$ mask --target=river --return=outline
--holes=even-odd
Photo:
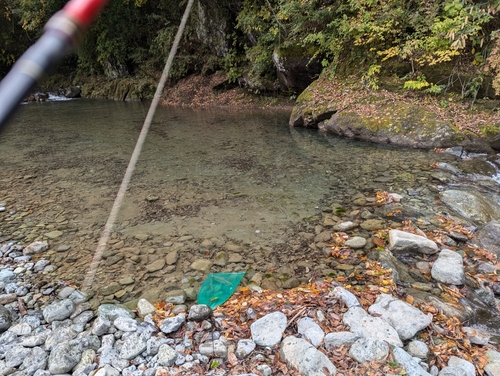
[[[355,198],[360,195],[373,199],[378,191],[396,192],[409,197],[410,203],[429,215],[441,210],[435,200],[438,194],[431,164],[448,159],[446,155],[423,150],[402,149],[342,139],[313,130],[289,128],[287,111],[221,109],[194,109],[159,107],[142,152],[99,275],[103,285],[130,274],[137,284],[125,292],[131,296],[160,282],[180,283],[188,278],[199,281],[203,274],[189,267],[194,259],[212,257],[222,250],[229,253],[229,259],[213,270],[226,271],[254,269],[262,270],[299,262],[322,263],[322,250],[314,249],[312,238],[323,230],[322,216],[332,208],[357,216],[362,208],[356,205]],[[85,273],[110,210],[148,109],[148,103],[89,100],[73,100],[22,105],[13,122],[0,137],[0,202],[11,216],[0,223],[0,238],[22,241],[49,240],[51,261],[59,268],[51,275],[78,283]],[[169,270],[146,273],[145,269],[172,251],[176,253]]]

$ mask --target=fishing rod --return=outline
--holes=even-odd
[[[32,89],[57,67],[65,55],[74,49],[82,40],[85,32],[107,3],[109,0],[71,0],[60,11],[50,18],[44,28],[44,33],[37,42],[33,45],[19,58],[10,71],[0,83],[0,132],[4,128],[19,104],[28,93]]]

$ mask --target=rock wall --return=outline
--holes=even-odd
[[[154,95],[157,83],[147,79],[136,79],[127,78],[123,79],[110,80],[102,79],[93,79],[82,85],[82,97],[93,98],[111,99],[121,101],[139,101],[145,99],[151,99]]]

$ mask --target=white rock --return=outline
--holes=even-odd
[[[402,347],[403,344],[396,330],[380,317],[372,317],[361,307],[351,307],[344,315],[343,322],[350,327],[351,332],[355,333],[361,337],[381,340],[382,341],[386,341],[391,345]]]
[[[463,262],[463,257],[459,254],[457,252],[446,249],[443,249],[440,253],[437,260],[433,264],[431,271],[432,278],[440,282],[448,284],[461,285],[464,283],[465,279],[464,267]]]
[[[436,243],[429,239],[425,237],[406,232],[399,230],[389,230],[389,244],[391,251],[396,253],[409,252],[413,253],[434,254],[438,252],[438,247]]]
[[[373,360],[377,360],[379,361],[386,358],[389,352],[389,347],[387,343],[383,341],[369,338],[361,338],[353,343],[349,351],[349,356],[355,360],[360,363],[364,363],[369,362]]]
[[[359,302],[354,294],[340,286],[338,286],[333,289],[332,293],[335,298],[343,300],[349,309],[350,308],[356,306],[360,306]]]
[[[420,359],[413,357],[401,348],[393,348],[393,354],[396,361],[404,366],[407,373],[411,376],[433,376],[423,369],[420,365]]]
[[[262,317],[250,325],[252,339],[258,346],[269,347],[273,347],[280,342],[283,334],[287,326],[287,317],[281,312],[274,312]]]
[[[325,376],[324,368],[326,368],[332,376],[336,375],[336,368],[326,355],[321,352],[304,339],[288,336],[281,342],[280,354],[281,358],[290,366],[294,367],[301,373],[310,376]]]
[[[305,318],[300,319],[297,325],[297,330],[299,334],[300,334],[314,346],[317,347],[322,343],[325,336],[324,332],[318,324],[312,319],[308,317],[303,317]]]
[[[142,318],[150,314],[156,313],[156,309],[153,304],[152,304],[147,300],[142,298],[138,300],[137,307],[138,316]]]
[[[432,317],[425,314],[418,309],[409,304],[390,295],[386,294],[381,294],[376,301],[368,310],[370,314],[380,317],[396,329],[400,338],[404,340],[412,338],[416,333],[429,325],[432,321]]]

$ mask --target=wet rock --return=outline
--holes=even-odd
[[[257,345],[264,347],[273,347],[280,342],[283,334],[287,326],[287,318],[282,312],[272,312],[252,323],[250,327],[251,331],[252,339]]]
[[[349,247],[353,249],[360,249],[364,247],[367,244],[367,240],[365,238],[357,236],[355,236],[349,239],[345,242],[345,246]]]
[[[98,307],[97,314],[97,315],[105,318],[112,322],[118,317],[132,317],[131,313],[126,309],[117,305],[111,304],[102,304]]]
[[[362,308],[358,306],[350,308],[344,315],[343,320],[344,324],[348,325],[352,332],[364,338],[376,339],[387,342],[391,345],[402,347],[403,345],[396,330],[385,321],[378,317],[372,317]]]
[[[190,268],[194,270],[199,271],[206,274],[209,273],[210,270],[212,266],[212,262],[210,260],[204,259],[196,259],[190,266]]]
[[[57,248],[57,252],[64,252],[68,251],[71,247],[68,245],[62,245]]]
[[[297,325],[297,329],[298,333],[302,335],[304,339],[308,340],[313,346],[318,347],[323,341],[325,334],[319,325],[312,319],[308,317],[303,317],[305,318],[300,319]]]
[[[414,358],[404,350],[401,348],[393,348],[393,354],[396,361],[404,366],[407,373],[412,376],[433,376],[426,371],[420,366],[418,358]]]
[[[108,285],[104,286],[100,291],[102,295],[106,296],[115,294],[117,292],[122,289],[122,287],[119,283],[115,282],[113,282]]]
[[[378,296],[376,301],[368,310],[370,314],[380,317],[391,325],[395,329],[402,340],[410,339],[419,331],[428,326],[432,321],[432,317],[426,315],[418,309],[407,303],[393,297],[387,294],[382,294]]]
[[[460,309],[454,306],[448,304],[444,302],[438,298],[434,296],[428,296],[428,300],[434,307],[443,312],[443,314],[449,318],[456,317],[462,322],[467,321],[471,316],[471,312],[464,308]]]
[[[351,332],[345,331],[341,332],[334,332],[326,334],[324,341],[325,349],[330,350],[344,346],[349,346],[358,340],[360,336]]]
[[[364,363],[369,362],[373,360],[377,360],[379,361],[386,358],[389,353],[389,347],[386,342],[379,340],[368,338],[361,338],[351,345],[349,352],[349,356],[355,360],[360,363]]]
[[[55,230],[57,231],[52,231],[48,233],[45,233],[44,236],[50,239],[56,239],[63,235],[63,232],[61,231]]]
[[[406,232],[398,230],[389,230],[389,246],[392,252],[397,253],[413,253],[434,254],[438,252],[438,247],[436,243],[431,240],[421,236]]]
[[[473,221],[479,224],[485,224],[493,220],[500,220],[500,206],[491,198],[477,191],[455,190],[446,190],[441,195],[441,200],[450,208],[466,219]]]
[[[363,221],[360,225],[361,228],[368,231],[383,229],[386,225],[385,221],[380,219],[368,219],[370,220]]]
[[[463,261],[463,257],[459,254],[457,252],[446,249],[442,249],[440,253],[438,259],[434,263],[431,270],[431,274],[434,279],[440,282],[450,284],[458,285],[462,285],[465,281],[465,277]]]
[[[120,279],[118,282],[120,285],[125,285],[125,286],[133,284],[135,282],[133,277],[131,276],[127,276],[125,277]]]
[[[281,342],[280,353],[281,358],[290,366],[296,368],[301,373],[306,375],[317,376],[326,374],[324,370],[325,367],[332,376],[336,375],[336,368],[326,355],[323,354],[307,341],[303,339],[292,336],[288,336]]]
[[[480,229],[476,234],[478,241],[479,245],[489,251],[496,254],[500,258],[500,244],[497,239],[500,239],[500,221],[494,220],[489,222]]]
[[[176,250],[169,252],[165,258],[167,265],[172,265],[176,264],[176,263],[178,259],[178,251]]]
[[[161,258],[163,259],[159,259],[146,266],[146,270],[150,273],[160,270],[162,270],[165,266],[166,262],[165,259]]]
[[[181,305],[185,303],[186,299],[186,294],[184,290],[180,289],[176,290],[167,291],[165,295],[165,301],[168,303],[176,304],[177,305]]]

